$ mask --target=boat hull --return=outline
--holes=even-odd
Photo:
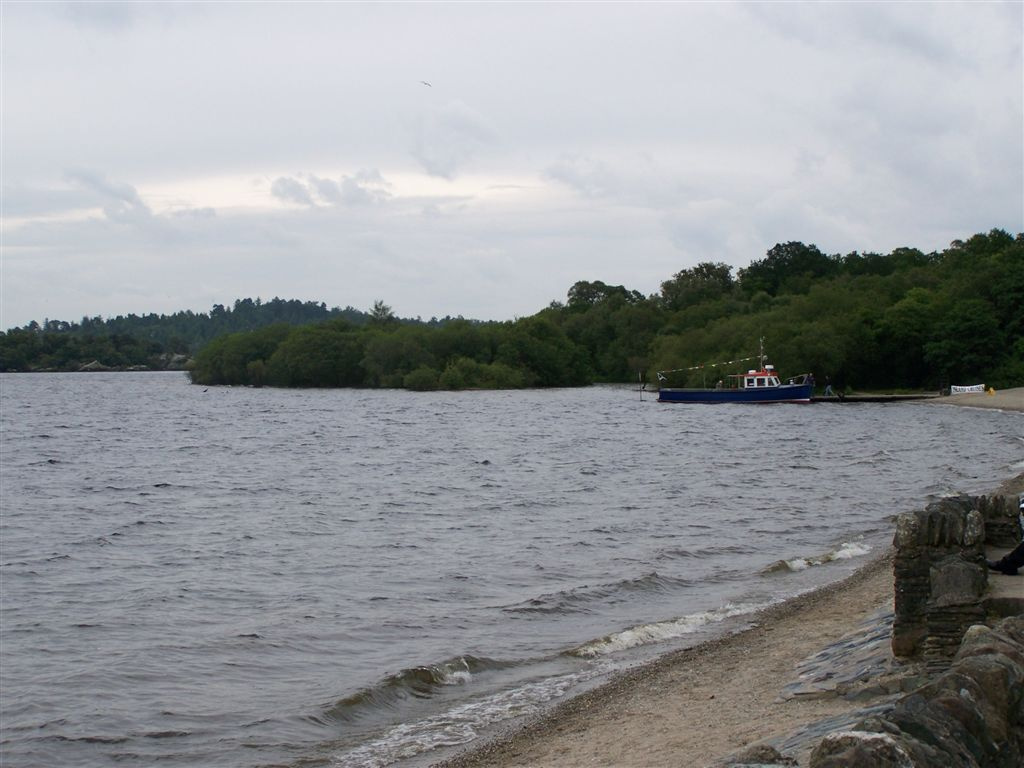
[[[666,388],[659,389],[659,402],[678,403],[786,403],[790,402],[807,403],[811,402],[812,384],[781,385],[777,387],[728,389],[688,389]]]

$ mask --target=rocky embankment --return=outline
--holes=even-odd
[[[811,754],[810,768],[851,768],[863,766],[882,768],[947,768],[952,765],[985,768],[1017,768],[1024,764],[1024,614],[1003,619],[991,627],[979,623],[968,630],[950,668],[935,679],[899,700],[888,713],[867,717],[852,728],[826,735]]]

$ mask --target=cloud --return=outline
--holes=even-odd
[[[169,215],[174,218],[181,219],[189,219],[196,220],[216,218],[217,214],[215,209],[211,207],[204,207],[200,208],[186,208],[173,210]]]
[[[93,194],[77,185],[67,184],[63,185],[45,184],[28,185],[22,184],[13,184],[5,182],[2,187],[4,214],[6,219],[29,218],[55,216],[96,206],[95,198]]]
[[[91,27],[107,31],[120,31],[131,27],[135,20],[138,7],[134,3],[93,1],[91,2],[70,2],[62,3],[58,6],[74,24],[83,27]]]
[[[308,185],[299,179],[292,177],[279,177],[273,181],[271,188],[271,195],[283,201],[310,207],[315,205],[309,189]]]
[[[920,58],[944,67],[956,60],[960,43],[950,39],[948,29],[943,22],[944,15],[925,4],[908,8],[893,4],[875,4],[867,8],[849,4],[826,6],[810,4],[793,5],[762,3],[741,5],[740,10],[748,14],[766,31],[771,31],[785,39],[814,49],[858,48],[862,50],[866,47],[890,55],[896,51],[900,57]]]
[[[320,178],[314,175],[310,175],[308,184],[310,188],[320,198],[330,204],[338,204],[342,202],[342,193],[339,183],[331,179]]]
[[[433,176],[450,179],[471,162],[480,150],[496,142],[497,133],[480,113],[461,101],[454,101],[445,106],[430,110],[422,120],[419,126],[412,154],[427,173]]]
[[[620,180],[605,162],[573,153],[562,154],[554,163],[546,168],[544,172],[547,177],[566,185],[587,197],[594,198],[607,196],[620,186]]]
[[[376,169],[359,170],[355,175],[342,175],[338,181],[309,174],[290,177],[279,177],[271,184],[271,194],[281,200],[310,208],[324,206],[361,206],[382,203],[392,198],[391,186]]]
[[[580,279],[599,279],[649,293],[680,269],[708,259],[743,267],[779,241],[803,240],[831,253],[915,245],[927,251],[992,227],[1023,230],[1021,3],[844,3],[456,4],[424,5],[165,3],[9,3],[4,5],[4,278],[0,305],[10,320],[206,307],[247,295],[291,295],[365,307],[381,296],[402,313],[503,318],[535,312]]]
[[[152,212],[132,185],[126,183],[110,181],[103,173],[88,169],[77,169],[66,172],[66,178],[86,191],[91,192],[99,204],[108,220],[123,223],[138,223],[152,219]]]
[[[340,183],[338,201],[347,205],[367,205],[385,202],[392,197],[392,193],[389,191],[392,185],[384,179],[377,169],[362,170],[353,176],[343,176]]]

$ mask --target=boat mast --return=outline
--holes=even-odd
[[[760,337],[759,346],[759,358],[760,370],[765,370],[765,361],[766,359],[764,351],[764,337]]]

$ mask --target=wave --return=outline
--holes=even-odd
[[[699,559],[716,557],[722,555],[737,555],[752,554],[758,550],[754,545],[738,543],[705,547],[694,549],[687,549],[683,547],[671,547],[660,550],[655,557],[660,560],[682,558],[692,558]]]
[[[437,715],[392,726],[379,736],[360,746],[333,754],[333,765],[344,765],[350,768],[374,768],[416,758],[434,750],[466,744],[476,739],[490,726],[539,713],[554,700],[562,697],[576,686],[599,675],[600,670],[592,669],[584,672],[542,677],[509,690],[505,690],[458,704]]]
[[[567,590],[541,595],[524,602],[502,607],[503,611],[514,613],[538,613],[561,614],[589,612],[591,605],[599,603],[617,603],[634,597],[638,593],[650,594],[669,591],[690,586],[692,581],[664,576],[655,571],[635,579],[628,579],[611,583],[591,586],[587,585]]]
[[[474,675],[484,671],[501,669],[514,666],[516,662],[507,662],[481,657],[466,655],[435,664],[408,668],[385,678],[374,686],[359,691],[336,702],[325,711],[325,718],[330,721],[353,722],[378,711],[396,708],[398,704],[410,698],[430,698],[446,686],[464,685],[470,682]]]
[[[889,450],[883,449],[879,449],[872,454],[867,456],[856,456],[847,462],[847,466],[853,467],[856,466],[876,466],[880,464],[896,462],[896,458]]]
[[[759,603],[729,603],[719,608],[687,615],[676,619],[639,625],[598,639],[577,647],[568,652],[569,655],[586,658],[604,656],[632,648],[671,640],[693,633],[710,624],[718,623],[732,617],[750,614],[769,606],[775,601]]]
[[[764,574],[801,571],[814,566],[824,565],[831,562],[850,559],[868,554],[872,548],[862,542],[843,542],[838,548],[822,555],[809,557],[799,557],[788,560],[780,560],[773,563],[762,570]]]

